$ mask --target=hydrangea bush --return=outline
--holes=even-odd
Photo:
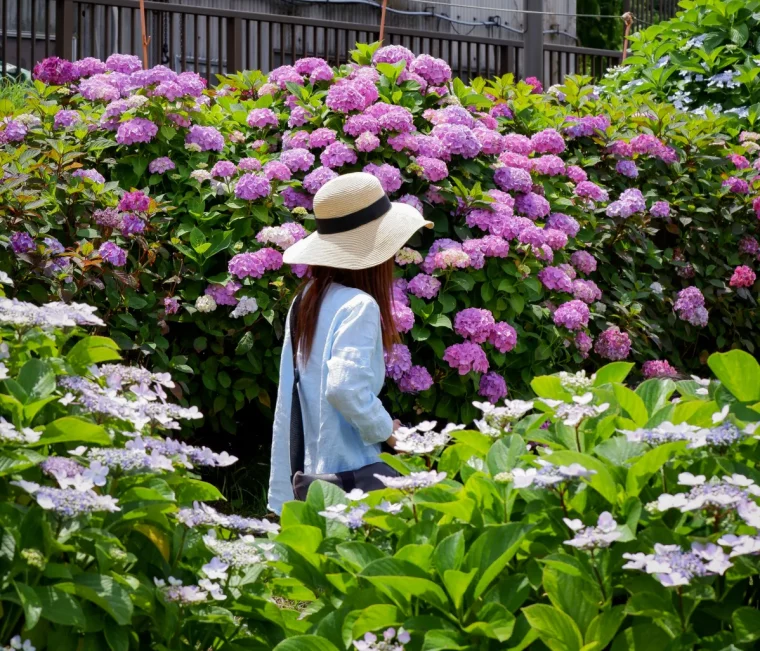
[[[432,232],[418,234],[398,256],[393,313],[406,341],[388,356],[389,404],[397,414],[428,413],[442,420],[471,420],[471,397],[495,401],[554,368],[577,369],[586,359],[659,361],[681,372],[704,363],[709,349],[754,348],[756,232],[755,133],[736,134],[725,119],[698,119],[667,106],[600,95],[585,79],[572,79],[544,94],[536,83],[513,84],[511,77],[462,84],[443,61],[401,48],[359,45],[352,64],[333,69],[320,59],[306,58],[263,75],[257,71],[223,78],[215,90],[205,89],[199,77],[158,67],[144,72],[133,57],[115,55],[107,61],[42,61],[26,113],[5,121],[3,217],[8,233],[2,268],[16,270],[19,297],[78,299],[99,305],[112,337],[131,355],[152,355],[155,367],[178,376],[176,394],[202,406],[213,425],[236,431],[235,413],[250,399],[269,410],[274,398],[282,326],[289,301],[307,269],[282,267],[282,251],[314,229],[309,214],[315,192],[338,173],[363,170],[376,176],[393,199],[414,205],[436,224]]]
[[[644,29],[631,37],[630,54],[623,66],[612,70],[603,84],[612,92],[636,92],[649,93],[682,109],[692,111],[699,115],[724,112],[734,117],[745,118],[754,124],[760,114],[760,86],[757,75],[759,56],[757,39],[760,34],[760,4],[755,0],[740,2],[729,0],[683,0],[677,4],[683,9],[672,19]]]

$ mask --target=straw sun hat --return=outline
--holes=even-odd
[[[286,263],[357,270],[369,268],[380,264],[393,257],[415,232],[422,227],[433,227],[432,222],[426,221],[417,209],[409,205],[390,201],[384,191],[379,180],[370,174],[359,172],[342,175],[326,183],[314,196],[314,214],[317,227],[315,232],[288,248],[283,256]]]

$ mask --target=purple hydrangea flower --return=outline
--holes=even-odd
[[[105,179],[100,173],[95,170],[78,169],[73,172],[72,176],[76,178],[84,178],[88,179],[92,182],[101,184],[105,183]]]
[[[635,188],[631,188],[624,191],[618,200],[609,204],[606,210],[607,216],[614,217],[619,217],[626,219],[635,214],[646,211],[646,204],[641,191]]]
[[[458,371],[460,375],[465,375],[472,371],[483,373],[487,372],[489,368],[488,360],[484,351],[479,345],[471,342],[464,342],[466,343],[454,344],[446,349],[443,357],[443,361],[447,362],[450,366]]]
[[[452,72],[450,66],[442,59],[433,57],[426,54],[421,54],[414,59],[411,63],[410,70],[421,77],[430,84],[438,86],[444,85],[450,81],[452,77]]]
[[[306,149],[300,148],[294,148],[280,153],[280,162],[284,164],[293,172],[303,171],[305,172],[310,170],[314,163],[316,156]]]
[[[255,128],[264,128],[268,126],[278,127],[278,119],[276,114],[271,109],[263,108],[258,109],[254,109],[250,111],[247,117],[247,122],[250,127]]]
[[[703,327],[707,324],[709,316],[707,309],[704,307],[705,303],[704,296],[698,288],[692,286],[684,289],[679,292],[677,299],[674,304],[674,310],[680,319],[696,326]]]
[[[387,376],[396,381],[400,380],[403,375],[411,370],[412,366],[411,353],[406,345],[400,344],[393,344],[390,353],[386,352],[385,354],[386,372]]]
[[[239,300],[235,297],[235,293],[240,289],[241,284],[235,281],[230,281],[225,285],[215,284],[211,284],[205,289],[204,294],[212,297],[218,305],[234,306],[238,304]]]
[[[332,179],[337,178],[338,174],[327,167],[318,167],[304,177],[303,184],[304,188],[312,194],[316,194],[320,188]]]
[[[108,241],[101,245],[98,251],[99,254],[104,261],[108,262],[114,266],[120,267],[125,265],[127,260],[127,252],[112,242]]]
[[[652,206],[649,212],[652,217],[662,218],[670,216],[670,206],[669,202],[665,201],[656,201]]]
[[[487,309],[475,308],[468,308],[461,311],[455,316],[454,325],[454,329],[457,334],[476,343],[483,343],[487,340],[495,321],[491,312]]]
[[[263,248],[258,251],[238,254],[231,259],[228,265],[228,271],[233,275],[241,279],[246,277],[261,278],[268,271],[274,271],[280,269],[283,263],[282,254],[274,249],[270,248]]]
[[[639,171],[634,161],[630,160],[618,160],[616,164],[616,171],[626,177],[631,178],[637,178],[639,174]]]
[[[282,162],[277,160],[273,160],[266,163],[263,168],[263,174],[269,181],[274,180],[287,181],[291,179],[292,173],[288,166]]]
[[[419,175],[426,180],[432,182],[437,182],[448,177],[449,172],[446,163],[441,160],[424,156],[419,156],[415,159],[415,163],[419,168]]]
[[[552,316],[555,324],[574,331],[584,328],[588,325],[590,314],[588,306],[583,301],[577,300],[572,300],[563,304],[557,308]]]
[[[406,194],[399,198],[398,201],[400,203],[404,203],[413,207],[421,213],[423,212],[424,207],[422,201],[414,195]]]
[[[385,192],[390,194],[400,189],[402,185],[402,181],[401,174],[399,169],[387,163],[380,164],[382,165],[368,164],[363,168],[363,172],[371,174],[379,180]]]
[[[723,181],[722,186],[728,188],[730,192],[738,194],[749,194],[749,186],[748,182],[743,179],[735,177],[731,177]]]
[[[193,125],[187,134],[185,140],[185,147],[200,151],[222,151],[224,147],[224,138],[220,132],[215,128],[210,126],[206,127],[197,125]]]
[[[586,303],[589,304],[601,299],[602,293],[594,281],[577,279],[572,282],[572,289],[574,298],[581,300]]]
[[[475,158],[480,151],[481,146],[471,129],[463,125],[451,124],[439,124],[433,128],[430,134],[441,142],[447,155],[460,155],[465,158]]]
[[[544,286],[551,290],[571,293],[573,288],[571,280],[563,270],[557,267],[548,266],[544,268],[538,273],[538,277]]]
[[[150,120],[143,118],[133,118],[120,124],[117,130],[116,139],[119,144],[125,145],[129,145],[137,143],[146,143],[151,142],[158,132],[158,126]]]
[[[327,146],[320,155],[320,161],[322,165],[328,168],[338,168],[347,165],[355,164],[358,160],[355,152],[344,143],[337,141]]]
[[[504,191],[516,191],[524,193],[530,193],[533,185],[532,179],[529,172],[525,170],[517,168],[504,166],[496,169],[494,173],[494,182]]]
[[[150,173],[155,174],[162,174],[168,171],[173,170],[177,167],[175,164],[170,158],[166,157],[161,157],[155,159],[151,161],[148,167]]]
[[[415,59],[415,55],[408,49],[402,46],[396,45],[390,45],[379,48],[374,54],[372,60],[374,64],[383,63],[387,63],[394,64],[402,61],[406,62],[407,66],[411,64]]]
[[[79,75],[76,66],[69,61],[61,59],[57,57],[49,57],[39,62],[34,66],[33,73],[33,78],[50,85],[60,86],[65,85],[77,79]]]
[[[500,400],[506,396],[508,391],[506,383],[503,377],[497,373],[493,372],[489,372],[481,376],[479,385],[478,394],[488,400],[488,402],[495,405]]]
[[[596,341],[594,348],[595,352],[604,358],[614,361],[624,360],[629,354],[631,347],[631,341],[627,333],[623,332],[616,326],[612,326],[600,334]]]
[[[524,194],[519,194],[515,200],[515,210],[533,220],[539,219],[545,217],[550,213],[551,209],[549,202],[542,196],[533,192],[528,192]]]
[[[309,135],[309,148],[323,148],[336,142],[337,138],[337,134],[333,129],[325,128],[318,128]]]
[[[129,213],[123,215],[119,228],[119,229],[123,235],[130,235],[142,233],[145,229],[146,224],[139,216]]]
[[[577,166],[568,166],[566,170],[566,175],[572,182],[577,184],[588,180],[588,175],[581,167]]]
[[[395,326],[399,333],[404,333],[409,332],[412,328],[414,324],[414,314],[410,308],[405,304],[394,301],[392,303],[392,314]]]
[[[313,200],[311,196],[305,193],[298,191],[291,187],[286,187],[281,192],[284,206],[290,210],[293,210],[297,208],[302,208],[308,211],[312,210],[313,206]]]
[[[533,171],[548,176],[557,176],[565,173],[565,164],[562,159],[555,155],[550,154],[548,155],[544,155],[534,159],[529,159],[532,165]]]
[[[212,168],[210,174],[214,177],[228,178],[234,176],[237,172],[237,168],[235,164],[229,161],[223,161],[218,161]]]
[[[571,256],[571,263],[577,270],[587,275],[595,271],[597,267],[597,263],[594,257],[586,251],[576,251]]]
[[[432,378],[427,369],[421,366],[415,365],[398,380],[398,385],[401,392],[406,393],[417,393],[428,390],[433,384]]]
[[[16,255],[35,251],[36,246],[30,235],[24,231],[17,231],[12,234],[10,240],[12,250]]]
[[[565,142],[560,133],[553,129],[546,129],[535,134],[531,138],[531,145],[534,152],[539,153],[557,154],[562,153],[565,149]]]
[[[120,211],[147,212],[150,207],[150,198],[141,191],[139,191],[128,192],[124,194],[120,200],[118,207]]]
[[[659,378],[678,377],[678,371],[666,360],[651,360],[644,362],[642,368],[642,372],[645,378]]]
[[[365,114],[360,114],[349,117],[346,121],[344,127],[344,133],[355,137],[367,132],[374,135],[380,134],[381,128],[377,120],[369,115]]]
[[[575,337],[573,342],[583,358],[587,358],[589,353],[592,348],[593,344],[593,340],[589,334],[583,331],[578,333]]]
[[[113,72],[117,72],[125,74],[130,74],[142,69],[142,63],[138,57],[134,55],[116,54],[111,54],[106,60],[105,65],[107,70]]]
[[[562,213],[551,213],[546,220],[546,228],[558,230],[564,232],[569,237],[575,237],[580,229],[580,225],[574,218]]]
[[[168,296],[163,299],[164,310],[167,316],[175,314],[179,311],[180,305],[179,299],[175,297],[168,297]]]
[[[367,153],[376,150],[380,145],[380,139],[375,135],[369,132],[363,132],[355,139],[355,146],[358,151]]]
[[[303,85],[303,81],[302,77],[293,66],[287,65],[283,65],[271,71],[268,77],[268,82],[278,85],[281,90],[286,90],[287,86],[287,83],[294,83],[298,85]]]
[[[437,279],[424,273],[420,273],[410,280],[408,286],[408,292],[420,298],[431,299],[436,298],[441,286],[441,282]]]
[[[515,329],[509,324],[505,322],[496,322],[491,328],[487,341],[502,353],[507,353],[514,349],[517,343],[517,334]]]
[[[246,200],[255,200],[267,197],[271,191],[271,186],[269,180],[264,176],[251,173],[246,173],[239,178],[235,185],[235,197]]]
[[[603,202],[607,201],[609,197],[607,192],[592,182],[588,181],[582,181],[576,185],[574,192],[578,196],[582,198],[588,199],[594,202]]]
[[[54,128],[58,129],[63,128],[70,127],[81,122],[82,118],[78,111],[63,109],[57,112],[54,118]]]

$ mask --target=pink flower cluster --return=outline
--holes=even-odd
[[[240,279],[248,277],[255,278],[261,278],[268,271],[272,271],[280,269],[283,263],[282,254],[274,249],[270,248],[264,248],[257,251],[238,254],[229,260],[228,269],[229,273]]]
[[[619,361],[624,359],[629,355],[631,347],[631,341],[628,334],[622,331],[616,326],[612,326],[600,334],[596,341],[594,348],[595,352],[604,358],[614,361]]]
[[[696,287],[692,286],[684,289],[679,292],[677,299],[674,304],[674,310],[679,318],[695,326],[702,327],[707,325],[709,315],[705,305],[705,299],[701,291]]]
[[[666,360],[648,360],[642,366],[642,373],[646,379],[655,378],[673,378],[678,377],[678,371]]]

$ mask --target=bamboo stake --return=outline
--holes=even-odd
[[[381,12],[380,29],[379,40],[382,45],[384,38],[385,24],[386,16],[387,0],[383,0]]]
[[[139,0],[139,4],[141,25],[141,38],[143,53],[143,64],[145,69],[148,69],[148,46],[150,42],[150,36],[147,35],[146,30],[145,8],[144,4],[144,0]]]
[[[622,17],[625,25],[624,38],[623,48],[622,55],[622,60],[625,60],[627,56],[628,42],[630,30],[632,25],[634,21],[634,15],[630,12],[626,12]]]

